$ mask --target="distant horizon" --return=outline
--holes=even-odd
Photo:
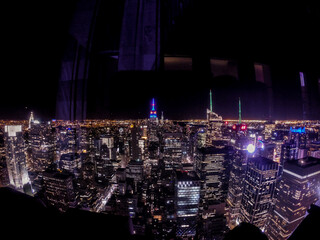
[[[149,120],[149,118],[138,118],[134,119],[134,118],[123,119],[117,118],[119,119],[113,119],[105,118],[97,119],[93,119],[87,118],[89,119],[79,120],[73,120],[51,119],[44,120],[38,119],[34,119],[41,123],[50,121],[51,122],[57,122],[55,121],[62,122],[76,122],[95,121],[128,121]],[[320,122],[320,119],[316,120],[312,120],[292,119],[272,119],[271,121],[267,119],[244,119],[242,118],[241,122],[270,122],[293,122],[291,121],[300,122]],[[180,119],[165,119],[164,117],[164,121],[206,121],[208,120],[204,118],[200,118]],[[9,121],[18,122],[27,122],[30,120],[26,119],[0,119],[0,122],[5,122]],[[238,119],[222,119],[223,122],[237,122],[240,120]],[[159,121],[161,120],[158,117]]]

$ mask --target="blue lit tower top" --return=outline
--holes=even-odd
[[[152,100],[150,114],[150,118],[157,118],[157,112],[155,108],[155,99],[153,98]]]

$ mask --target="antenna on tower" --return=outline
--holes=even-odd
[[[213,111],[212,100],[212,92],[210,88],[210,111],[212,112]]]
[[[241,124],[241,100],[239,96],[239,124]]]
[[[152,102],[152,111],[155,111],[155,99],[153,97]]]

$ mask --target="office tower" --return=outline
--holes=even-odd
[[[166,235],[175,235],[175,232],[171,230],[175,229],[175,204],[175,173],[176,172],[168,170],[170,171],[163,171],[161,177],[161,181],[162,185],[159,190],[160,190],[162,195],[160,196],[159,200],[163,202],[163,217],[162,221],[164,223],[160,225],[163,230],[165,236]]]
[[[178,237],[193,237],[196,235],[197,219],[198,212],[199,208],[200,190],[200,182],[198,178],[194,172],[188,172],[176,171],[175,191],[176,209],[176,222],[177,220],[176,235]]]
[[[95,167],[94,163],[90,162],[84,162],[82,165],[82,176],[84,180],[90,182],[94,182],[95,168]]]
[[[296,228],[302,221],[304,219],[311,204],[313,204],[318,200],[319,196],[318,197],[320,178],[320,160],[312,157],[309,157],[298,160],[284,163],[283,175],[279,185],[279,190],[273,210],[271,212],[271,217],[268,225],[266,229],[266,233],[271,240],[280,239],[287,239]]]
[[[109,135],[103,135],[102,137],[101,135],[102,145],[106,145],[109,150],[109,158],[113,160],[117,159],[116,158],[116,155],[115,140],[113,136]]]
[[[223,126],[222,117],[217,114],[218,113],[213,112],[212,93],[211,89],[210,92],[210,109],[207,109],[207,122],[208,120],[207,127],[207,140],[206,138],[207,144],[212,145],[212,141],[221,139],[222,135],[221,128],[222,124]]]
[[[112,155],[109,154],[113,152],[104,144],[102,144],[101,149],[101,157],[100,155],[101,160],[105,163],[105,175],[106,179],[111,180],[112,177],[114,173],[113,159],[112,161],[111,157]]]
[[[234,152],[231,158],[231,166],[230,173],[229,184],[226,202],[228,208],[226,217],[227,219],[227,224],[230,229],[233,229],[237,224],[237,222],[240,216],[240,208],[243,191],[244,182],[247,165],[247,160],[248,154],[247,152],[248,140],[244,138],[243,139],[239,139],[235,142],[234,147]]]
[[[142,160],[142,156],[140,147],[139,146],[139,137],[140,139],[139,132],[139,128],[135,126],[132,126],[130,129],[131,134],[131,138],[129,142],[130,158],[134,160],[138,160],[138,159]]]
[[[268,123],[270,122],[266,123],[265,124],[265,130],[264,128],[265,138],[264,136],[265,140],[267,140],[271,139],[272,133],[275,129],[276,125],[273,123]]]
[[[76,153],[79,149],[79,127],[74,125],[72,125],[66,129],[66,142],[67,152]]]
[[[85,127],[83,127],[83,126],[79,128],[79,150],[84,153],[89,151],[90,145],[89,128]]]
[[[95,177],[97,182],[100,183],[105,183],[105,182],[107,179],[106,172],[107,166],[107,162],[105,158],[102,158],[102,140],[100,139],[94,139],[94,143],[91,152],[92,156],[95,167]]]
[[[77,153],[69,153],[61,155],[59,163],[59,168],[73,174],[77,177],[79,177],[82,164],[81,165],[80,155]]]
[[[144,172],[143,167],[143,161],[139,160],[131,160],[128,165],[126,169],[126,177],[134,179],[135,183],[143,181]]]
[[[155,109],[154,104],[154,100],[153,98],[151,105],[151,109],[148,123],[147,128],[147,137],[146,139],[148,140],[147,145],[149,156],[150,159],[158,159],[159,157],[159,127],[157,123],[158,121],[158,117],[157,119],[156,114],[153,109]]]
[[[199,129],[196,135],[196,147],[199,148],[205,147],[206,143],[206,132],[204,128],[200,128],[202,129]]]
[[[53,206],[61,211],[65,211],[71,207],[75,207],[76,203],[75,198],[75,193],[73,185],[73,179],[72,174],[65,172],[61,172],[52,170],[48,170],[43,173],[43,183],[44,193],[45,199],[49,205]]]
[[[126,191],[126,169],[124,168],[118,168],[116,171],[116,179],[118,187],[117,189],[119,193],[119,195],[125,195]]]
[[[268,143],[263,143],[262,141],[258,141],[256,145],[256,147],[259,143],[259,149],[260,155],[264,157],[272,160],[275,161],[274,156],[275,154],[276,144],[271,143],[267,142]]]
[[[95,166],[96,178],[97,182],[100,183],[105,183],[111,179],[113,175],[114,171],[114,167],[113,164],[114,160],[116,157],[115,148],[109,149],[108,144],[111,148],[111,141],[109,142],[108,143],[107,138],[102,137],[102,138],[94,140],[94,146],[92,150],[93,157]]]
[[[276,186],[278,169],[278,163],[272,161],[272,160],[262,157],[255,157],[248,159],[247,167],[244,182],[243,193],[240,208],[240,218],[241,222],[248,222],[258,227],[262,230],[264,230],[269,216],[269,211],[272,206],[274,198]]]
[[[296,144],[297,148],[306,148],[307,140],[307,135],[305,127],[301,128],[303,127],[296,128],[290,127],[289,136],[289,142],[292,143]]]
[[[221,236],[226,229],[226,224],[225,211],[229,177],[228,169],[229,161],[229,155],[227,147],[210,146],[210,147],[199,148],[195,158],[195,170],[200,180],[201,184],[199,211],[199,215],[201,218],[201,230],[200,235],[206,238]]]
[[[306,127],[302,128],[301,127],[297,128],[290,127],[290,129],[288,139],[282,146],[281,149],[281,160],[284,162],[306,157],[307,151],[307,136],[305,128]]]
[[[197,174],[201,181],[201,193],[203,204],[216,203],[220,203],[225,201],[227,192],[228,179],[227,175],[226,168],[228,164],[228,152],[226,147],[221,148],[211,147],[206,147],[198,150],[195,162],[195,170]]]
[[[26,165],[25,148],[25,143],[23,137],[22,129],[22,125],[6,125],[5,128],[4,138],[6,157],[6,162],[8,173],[10,184],[14,186],[17,190],[22,190],[24,186],[29,183],[29,179]]]
[[[37,123],[31,122],[31,128],[29,134],[30,144],[32,157],[31,162],[32,170],[36,172],[42,172],[54,162],[55,154],[55,138],[52,126],[51,124],[46,122],[44,123]]]
[[[59,155],[70,152],[72,153],[76,153],[79,149],[79,132],[77,126],[74,125],[66,127],[67,126],[60,126],[56,128],[57,147],[57,151]]]
[[[182,138],[183,136],[181,132],[164,132],[162,138],[163,136],[163,157],[166,169],[175,169],[180,167],[181,166],[182,152]]]
[[[283,144],[282,143],[281,150],[281,155],[280,159],[284,162],[293,160],[297,159],[298,155],[298,149],[295,143],[291,143],[287,142]]]

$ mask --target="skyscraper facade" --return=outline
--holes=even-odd
[[[176,171],[177,176],[175,186],[176,214],[177,220],[176,237],[193,237],[196,235],[197,219],[199,207],[200,191],[200,182],[198,178],[194,172],[186,172]]]
[[[81,165],[80,155],[77,153],[69,153],[61,155],[60,159],[59,164],[60,169],[62,169],[72,174],[75,174],[75,176],[78,176],[80,172],[81,167],[82,163]]]
[[[138,159],[142,160],[142,156],[140,147],[139,146],[139,141],[140,135],[139,128],[135,126],[131,126],[133,127],[130,127],[131,138],[129,142],[130,152],[130,158],[134,160],[138,160]]]
[[[26,161],[25,150],[25,146],[22,129],[22,125],[5,125],[5,133],[4,137],[6,156],[6,160],[8,173],[10,184],[14,186],[17,189],[22,190],[25,184],[29,183],[29,179],[27,170]]]
[[[201,183],[199,211],[201,226],[201,235],[205,238],[209,238],[221,236],[226,229],[226,223],[225,212],[229,178],[228,170],[229,160],[228,147],[217,147],[209,146],[200,149],[199,148],[195,158],[195,169]]]
[[[55,138],[51,124],[46,122],[44,123],[31,123],[31,128],[29,133],[30,145],[32,153],[32,167],[33,171],[41,172],[45,170],[49,165],[53,163],[55,155]]]
[[[167,133],[163,133],[163,156],[166,170],[167,169],[176,169],[180,167],[181,166],[182,152],[182,133],[180,132],[165,132]]]
[[[73,185],[73,178],[71,173],[48,170],[43,173],[43,181],[44,193],[45,199],[49,205],[53,206],[61,211],[65,211],[71,207],[75,207],[75,193]]]
[[[275,194],[277,177],[278,169],[278,163],[272,161],[272,160],[262,157],[248,158],[247,168],[244,181],[244,185],[242,198],[240,208],[240,218],[241,222],[248,222],[264,230],[269,216],[269,211],[273,204]]]
[[[227,149],[225,148],[206,147],[199,150],[195,163],[196,172],[200,179],[202,184],[201,191],[202,199],[209,204],[209,202],[213,202],[218,203],[224,202],[226,198],[227,189],[226,185],[228,181],[227,180],[226,166],[228,165],[228,158]]]
[[[247,165],[247,142],[244,138],[243,141],[238,140],[234,147],[234,152],[232,156],[229,183],[227,198],[226,200],[228,209],[227,214],[227,224],[230,229],[233,229],[237,224],[237,222],[240,216],[240,208],[243,191],[243,187]]]
[[[314,204],[318,199],[318,195],[320,179],[320,160],[312,157],[308,157],[306,158],[284,163],[283,175],[279,187],[279,192],[277,196],[273,210],[271,212],[271,217],[268,225],[266,229],[266,233],[271,240],[280,239],[287,239],[296,228],[302,221],[304,219],[311,204]]]

